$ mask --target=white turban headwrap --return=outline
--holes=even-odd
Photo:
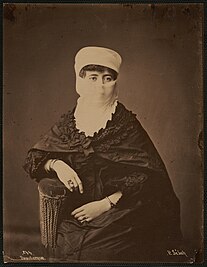
[[[101,47],[84,47],[76,53],[75,61],[76,83],[76,91],[80,96],[78,99],[76,109],[74,114],[76,122],[76,126],[78,129],[86,134],[86,136],[93,136],[93,134],[101,129],[106,127],[107,121],[111,120],[112,115],[115,111],[117,104],[117,97],[116,81],[114,81],[104,84],[91,83],[91,82],[80,77],[79,74],[82,68],[87,65],[98,65],[106,67],[114,70],[119,73],[120,66],[122,61],[121,56],[116,52],[110,49]],[[100,95],[99,91],[101,88],[111,93],[103,95]]]

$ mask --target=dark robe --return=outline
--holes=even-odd
[[[123,104],[118,103],[116,110],[104,129],[100,129],[93,137],[86,137],[85,133],[78,130],[75,125],[74,110],[64,114],[61,118],[41,140],[29,151],[24,167],[31,177],[39,181],[44,177],[48,176],[44,169],[44,165],[48,159],[61,159],[75,170],[82,181],[84,190],[82,195],[77,192],[71,193],[71,200],[64,218],[59,226],[56,253],[57,257],[68,260],[105,261],[149,261],[156,260],[161,261],[167,254],[167,250],[179,248],[182,237],[180,226],[180,206],[179,201],[175,194],[164,164],[151,140],[133,113],[125,108]],[[92,201],[99,200],[116,192],[121,191],[123,195],[115,207],[104,213],[90,222],[82,224],[70,216],[70,212],[75,208]],[[55,177],[55,173],[51,173],[51,178]]]

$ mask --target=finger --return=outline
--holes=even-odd
[[[82,195],[83,191],[83,186],[81,181],[77,174],[75,173],[76,182],[77,182],[79,189],[79,191]]]
[[[85,214],[83,210],[82,212],[78,213],[75,214],[74,217],[75,218],[77,219],[82,218],[82,220],[84,216],[85,218]]]
[[[70,214],[73,215],[74,215],[82,211],[83,211],[84,208],[82,207],[80,207],[76,209]]]
[[[79,191],[82,195],[83,192],[83,189],[82,182],[80,182],[79,184],[78,182]]]
[[[75,189],[74,185],[72,185],[74,184],[70,182],[68,185],[70,191],[73,192]]]
[[[74,188],[74,185],[72,181],[67,181],[68,185],[70,188]]]
[[[75,175],[77,176],[75,176],[79,190],[79,191],[82,195],[83,191],[83,186],[81,181],[77,174]]]
[[[78,216],[77,215],[77,220],[81,221],[86,219],[85,215],[83,214]]]
[[[85,222],[90,222],[92,220],[89,218],[85,218],[79,221],[82,223]]]
[[[78,186],[78,185],[75,178],[73,178],[69,180],[70,184],[73,185],[74,188],[77,188]]]
[[[66,187],[67,188],[72,192],[73,192],[73,188],[66,182],[64,184]]]

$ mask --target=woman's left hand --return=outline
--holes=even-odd
[[[103,213],[107,211],[111,208],[111,206],[107,199],[102,199],[102,200],[90,202],[74,210],[71,214],[75,218],[79,221],[82,222],[86,221],[89,222],[91,221],[102,214]]]

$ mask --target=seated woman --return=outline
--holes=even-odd
[[[77,92],[80,96],[74,109],[61,117],[60,121],[54,125],[48,133],[29,151],[24,168],[38,182],[44,177],[49,176],[60,180],[70,192],[70,200],[64,217],[58,229],[57,247],[55,251],[56,257],[63,260],[96,261],[145,261],[160,260],[167,255],[167,250],[177,248],[180,244],[182,237],[180,229],[180,210],[179,201],[176,196],[164,165],[154,145],[134,114],[126,109],[117,99],[118,95],[116,84],[121,62],[121,56],[116,52],[107,48],[97,47],[84,47],[75,56],[76,88]]]

